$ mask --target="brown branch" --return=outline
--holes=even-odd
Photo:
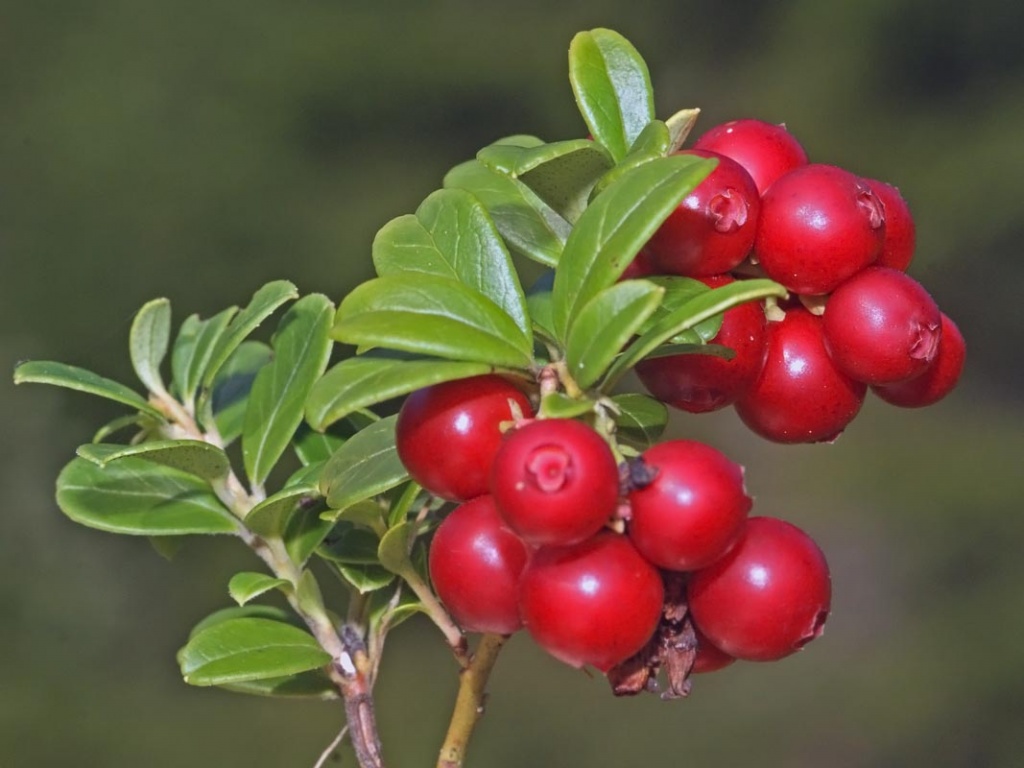
[[[491,671],[501,649],[507,640],[506,636],[486,633],[481,639],[468,666],[460,672],[460,685],[446,738],[440,752],[437,768],[461,768],[464,763],[468,742],[477,723],[483,714],[486,695],[486,687]]]

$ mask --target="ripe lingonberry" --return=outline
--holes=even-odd
[[[584,540],[599,531],[617,509],[619,491],[618,469],[613,453],[604,439],[584,423],[568,419],[543,419],[524,424],[506,435],[494,459],[491,472],[490,487],[500,512],[510,528],[531,545],[570,544]]]
[[[627,537],[606,530],[578,544],[562,547],[543,547],[532,554],[520,580],[520,613],[525,627],[538,645],[563,662],[578,667],[589,664],[602,671],[606,671],[639,651],[653,634],[660,620],[665,589],[658,571],[639,554]]]
[[[647,243],[646,249],[661,272],[692,277],[710,276],[728,272],[744,260],[753,247],[760,207],[760,199],[756,186],[748,173],[737,163],[728,157],[704,150],[687,150],[679,153],[718,160],[718,165],[673,211]]]
[[[882,203],[868,184],[851,173],[835,166],[811,164],[796,169],[778,179],[762,199],[762,213],[755,246],[755,254],[768,276],[797,294],[827,294],[842,282],[874,261],[880,253],[884,239],[885,221]]]
[[[719,670],[735,662],[737,659],[716,646],[694,625],[697,644],[696,653],[691,671],[694,674],[708,673]]]
[[[802,146],[784,127],[755,119],[740,119],[711,128],[695,141],[694,148],[718,153],[731,158],[745,168],[755,183],[758,193],[763,196],[774,181],[791,170],[807,163],[807,156]]]
[[[935,357],[941,336],[941,314],[933,299],[921,285],[901,271],[887,267],[872,266],[858,273],[840,285],[827,300],[822,327],[826,347],[832,359],[840,369],[853,378],[871,384],[886,384],[906,380],[922,373],[931,363]]]
[[[709,565],[722,556],[736,540],[753,502],[745,492],[742,468],[714,448],[693,440],[674,440],[661,443],[647,450],[642,457],[644,464],[655,473],[650,483],[631,492],[629,498],[631,512],[629,536],[641,554],[654,564],[667,570],[692,571]]]
[[[783,443],[819,442],[834,440],[859,411],[866,393],[866,385],[851,378],[839,370],[829,356],[823,342],[820,318],[799,306],[787,310],[782,321],[768,323],[766,357],[761,373],[747,393],[736,402],[736,410],[743,422],[755,432],[767,439]]]
[[[951,392],[958,380],[963,368],[966,350],[964,338],[953,321],[943,314],[941,318],[942,328],[937,354],[931,365],[921,374],[910,380],[887,385],[873,386],[872,390],[879,398],[893,405],[910,408],[922,407],[934,404]]]
[[[798,651],[821,633],[830,608],[831,586],[827,562],[819,547],[805,532],[790,523],[771,517],[749,518],[739,540],[726,556],[714,564],[691,575],[687,589],[689,609],[694,622],[715,647],[739,659],[762,661],[776,660]]]
[[[506,380],[496,375],[483,375],[433,385],[412,393],[401,406],[396,427],[396,445],[399,457],[413,479],[431,493],[447,500],[465,501],[487,492],[490,468],[502,438],[500,425],[515,418],[509,401],[515,403],[526,418],[533,415],[529,401],[522,392]]]
[[[731,348],[735,354],[730,360],[713,355],[687,354],[651,358],[640,362],[636,367],[637,374],[643,384],[657,399],[676,408],[692,413],[701,413],[721,409],[731,404],[747,391],[761,370],[765,353],[766,320],[764,312],[759,303],[748,302],[729,309],[723,315],[720,330],[710,343]],[[711,288],[732,283],[734,278],[724,275],[700,279]]]
[[[526,545],[505,527],[492,498],[484,494],[459,506],[444,519],[434,535],[429,554],[429,571],[436,593],[459,625],[466,631],[512,634],[522,626],[518,610],[518,581],[528,557]]]
[[[908,205],[897,188],[885,182],[872,179],[864,179],[882,202],[885,218],[885,234],[882,249],[876,261],[876,265],[889,267],[905,272],[912,260],[916,244],[916,228]]]

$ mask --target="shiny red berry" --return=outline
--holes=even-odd
[[[720,330],[710,342],[733,350],[734,356],[730,359],[713,355],[689,354],[650,358],[639,363],[636,367],[638,377],[651,394],[666,404],[691,413],[702,413],[721,409],[731,404],[747,391],[761,370],[765,354],[766,322],[764,311],[758,302],[749,302],[727,310],[723,315]],[[730,276],[716,276],[702,279],[705,284],[713,288],[733,282]]]
[[[938,402],[953,390],[960,377],[964,364],[966,351],[964,338],[953,321],[943,314],[941,319],[942,329],[937,354],[930,367],[921,374],[909,380],[892,384],[872,387],[872,391],[881,399],[896,406],[911,408],[924,407]]]
[[[736,411],[745,424],[762,437],[779,443],[808,443],[834,440],[859,411],[866,393],[866,385],[851,378],[839,370],[826,352],[821,329],[821,319],[801,307],[793,307],[786,312],[783,321],[768,323],[766,358],[761,373],[750,389],[736,404]]]
[[[748,173],[737,163],[724,155],[702,150],[686,150],[679,153],[718,160],[717,166],[679,205],[662,224],[645,247],[660,272],[695,277],[722,274],[734,268],[748,256],[753,246],[760,207],[760,199],[756,186]]]
[[[697,139],[693,148],[716,152],[731,158],[745,168],[755,183],[758,193],[763,195],[775,180],[791,170],[807,163],[807,155],[803,148],[784,126],[753,119],[741,119],[713,127]]]
[[[490,468],[502,439],[501,424],[515,418],[510,403],[515,403],[526,418],[533,415],[529,401],[523,393],[505,379],[494,375],[483,375],[429,386],[410,394],[400,409],[396,427],[396,445],[399,457],[413,479],[431,493],[447,500],[462,501],[487,493]]]
[[[885,218],[882,203],[868,184],[851,173],[835,166],[812,164],[797,168],[776,181],[763,198],[761,219],[755,246],[755,255],[768,276],[797,294],[827,294],[848,278],[875,261],[881,251],[885,230]]]
[[[520,581],[520,612],[524,625],[537,644],[559,660],[576,667],[589,664],[604,672],[638,652],[652,636],[660,620],[664,598],[663,582],[657,570],[641,556],[625,536],[606,531],[575,545],[563,547],[543,547],[532,554]]]
[[[528,557],[526,545],[505,526],[490,495],[477,497],[459,506],[445,518],[434,534],[429,553],[429,571],[436,593],[461,628],[467,631],[511,634],[522,626],[518,610],[518,581]]]
[[[630,511],[629,536],[642,555],[658,567],[675,571],[691,571],[705,567],[720,558],[736,541],[753,503],[744,488],[743,468],[712,447],[693,440],[672,440],[655,445],[642,454],[643,465],[654,473],[653,481],[629,494]]]
[[[491,471],[490,488],[499,510],[509,527],[530,545],[572,544],[590,537],[602,528],[618,507],[619,479],[616,461],[606,441],[588,425],[571,419],[543,419],[524,424],[506,435],[494,459]]]
[[[934,300],[920,284],[901,271],[887,267],[872,266],[858,273],[840,285],[827,300],[822,326],[826,347],[832,359],[840,369],[853,378],[871,384],[886,384],[906,380],[922,373],[936,357],[941,335],[941,314]]]
[[[699,674],[717,671],[734,663],[737,659],[715,646],[698,628],[694,626],[697,644],[696,653],[691,671],[694,674]]]
[[[757,661],[777,660],[798,651],[821,633],[830,609],[831,587],[828,565],[819,547],[805,532],[790,523],[771,517],[755,517],[748,520],[740,539],[726,556],[711,566],[693,574],[688,583],[688,605],[694,622],[713,645],[735,658]]]
[[[916,242],[916,228],[908,205],[897,188],[885,182],[866,178],[865,181],[877,195],[883,206],[885,218],[885,234],[882,249],[876,262],[877,265],[889,267],[905,272],[913,259]]]

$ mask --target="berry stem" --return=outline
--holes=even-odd
[[[468,742],[477,723],[484,713],[487,682],[501,649],[507,640],[507,636],[492,634],[484,634],[478,644],[469,664],[460,674],[460,685],[445,741],[440,751],[437,768],[461,768],[464,763]]]
[[[399,574],[420,601],[426,614],[441,631],[447,641],[460,665],[465,669],[469,664],[466,639],[461,630],[456,624],[430,588],[419,575],[415,568],[408,567]]]

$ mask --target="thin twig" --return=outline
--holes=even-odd
[[[349,726],[346,724],[341,730],[333,741],[327,747],[312,768],[323,768],[326,764],[327,760],[331,758],[341,743],[348,732]]]

